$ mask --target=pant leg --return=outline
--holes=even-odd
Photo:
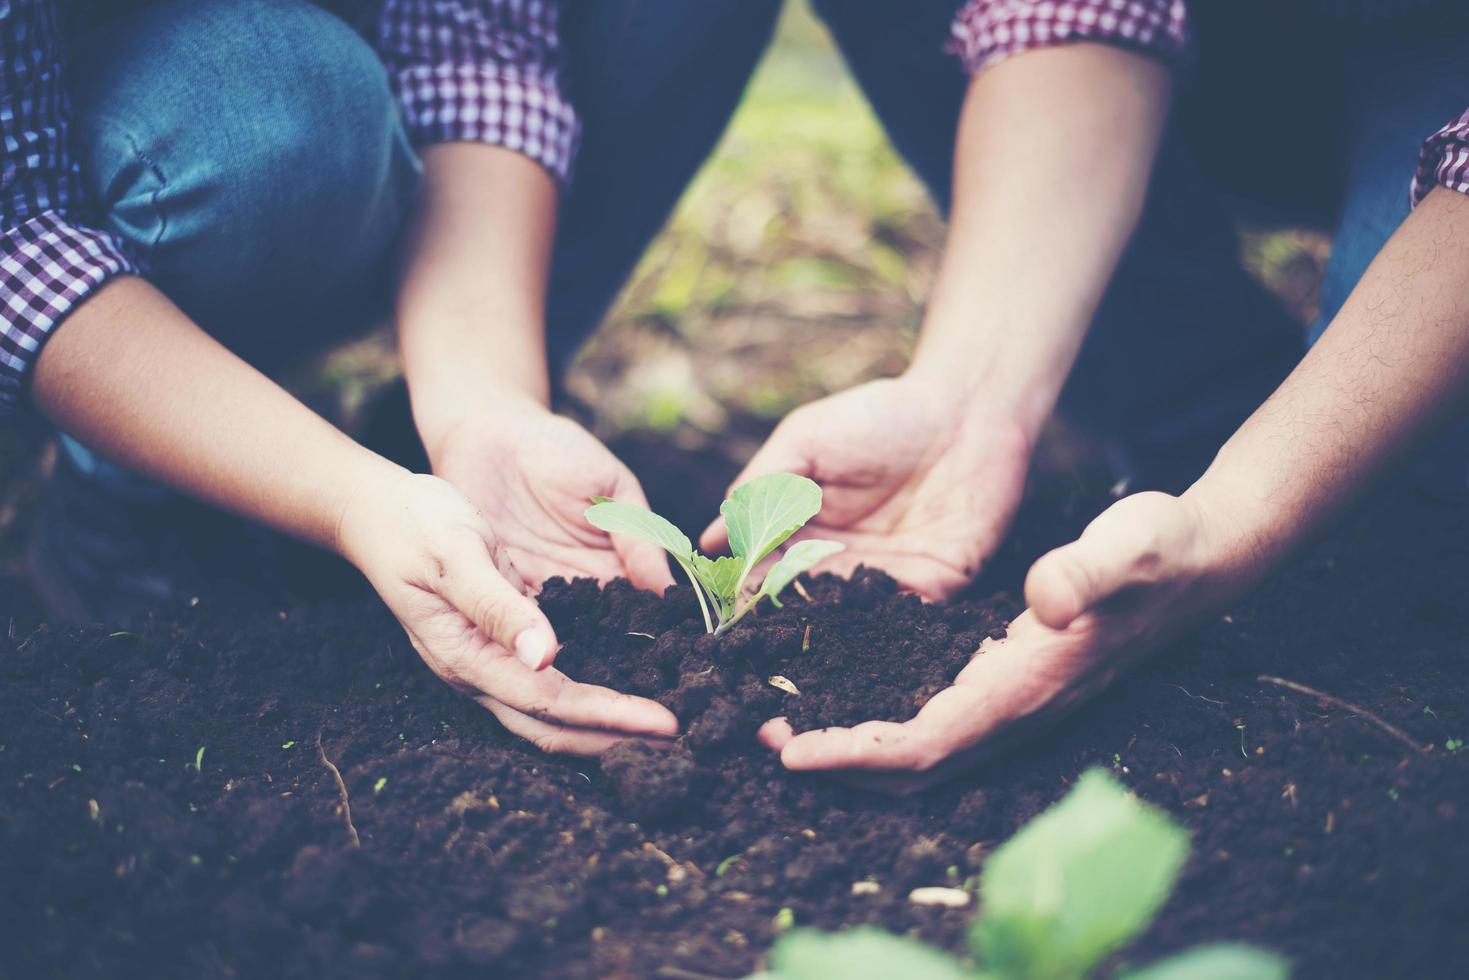
[[[370,47],[341,20],[303,0],[174,0],[98,24],[77,39],[73,139],[83,181],[105,227],[127,241],[142,261],[148,278],[208,332],[256,366],[270,372],[363,326],[386,307],[387,263],[417,183],[417,164],[401,129],[384,70]],[[148,494],[152,485],[120,470],[65,436],[62,447],[81,472],[103,478],[116,489]]]
[[[548,299],[547,327],[553,378],[558,378],[586,336],[598,325],[617,293],[724,130],[773,31],[781,0],[599,0],[567,7],[561,21],[571,97],[583,121],[583,134],[569,193],[561,204]]]
[[[1241,269],[1231,218],[1199,171],[1180,134],[1173,133],[1166,139],[1143,218],[1083,345],[1059,406],[1067,416],[1108,441],[1137,485],[1179,487],[1197,476],[1230,433],[1257,407],[1297,361],[1301,350],[1300,326]],[[814,0],[816,6],[893,141],[943,207],[948,204],[956,126],[969,79],[942,50],[950,21],[959,6],[954,0],[875,0],[859,4],[836,0]]]

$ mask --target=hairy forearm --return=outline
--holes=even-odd
[[[398,472],[395,466],[365,450],[200,330],[162,294],[141,279],[125,277],[109,283],[68,318],[42,351],[34,377],[33,398],[40,411],[67,432],[120,463],[205,500],[325,547],[335,547],[338,521],[352,491]]]
[[[526,157],[498,147],[454,142],[431,147],[424,152],[425,180],[418,221],[411,238],[397,306],[399,341],[419,431],[432,458],[443,438],[462,422],[493,412],[496,400],[508,397],[549,401],[544,329],[545,292],[556,209],[556,189],[547,172]]]
[[[1249,551],[1260,559],[1279,554],[1328,517],[1357,489],[1401,458],[1441,424],[1461,414],[1469,402],[1469,198],[1441,188],[1432,192],[1383,248],[1320,341],[1281,386],[1225,446],[1188,495],[1230,515]]]
[[[1167,68],[1153,60],[1109,46],[1085,43],[1031,51],[977,75],[966,99],[957,140],[953,202],[944,257],[911,371],[982,395],[989,410],[1009,411],[1034,435],[1051,412],[1089,324],[1140,214],[1169,103],[1171,82]]]

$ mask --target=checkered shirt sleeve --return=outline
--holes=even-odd
[[[1442,186],[1460,193],[1469,194],[1469,109],[1463,114],[1432,135],[1423,145],[1417,170],[1412,184],[1411,201],[1415,206],[1436,186]]]
[[[409,135],[417,145],[456,141],[482,142],[517,151],[543,165],[562,185],[568,181],[579,133],[579,119],[563,93],[557,0],[386,0],[377,27],[377,44],[393,80]]]
[[[56,22],[58,0],[0,0],[0,146],[0,294],[0,415],[14,412],[22,403],[31,372],[44,342],[72,310],[111,277],[139,271],[122,240],[76,220],[83,201],[77,170],[67,151],[69,105],[63,83],[64,53]]]
[[[1075,41],[1105,42],[1147,53],[1171,63],[1183,61],[1188,49],[1188,24],[1186,0],[969,0],[960,10],[952,25],[949,50],[960,58],[971,76],[1009,57],[1034,49]]]

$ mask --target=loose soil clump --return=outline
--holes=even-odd
[[[1016,613],[1019,572],[1030,557],[1070,535],[1097,506],[1032,512],[994,572],[959,602],[934,606],[900,593],[884,574],[863,570],[849,582],[818,575],[780,609],[763,608],[718,641],[706,637],[687,586],[653,597],[620,583],[552,582],[543,602],[565,644],[557,665],[573,676],[657,699],[679,714],[687,733],[672,750],[627,744],[599,761],[543,756],[429,674],[387,613],[367,595],[252,612],[201,605],[138,628],[0,632],[0,977],[739,977],[757,968],[783,920],[829,929],[870,922],[960,951],[972,910],[914,904],[910,891],[937,885],[971,889],[989,851],[1064,792],[1084,767],[1100,764],[1191,828],[1195,848],[1179,888],[1153,928],[1124,955],[1136,963],[1205,940],[1249,940],[1284,952],[1302,977],[1462,976],[1469,967],[1469,752],[1454,749],[1469,731],[1469,541],[1464,513],[1397,491],[1245,601],[1025,748],[952,783],[900,800],[877,796],[820,776],[788,774],[753,738],[760,721],[783,713],[799,729],[910,716]],[[1258,680],[1262,673],[1290,678],[1372,712],[1432,749],[1420,752],[1338,705]],[[799,696],[768,683],[778,674]]]

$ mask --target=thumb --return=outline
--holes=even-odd
[[[726,490],[726,496],[741,485],[761,476],[781,472],[811,477],[807,455],[799,446],[797,436],[793,435],[788,424],[784,423],[776,428],[764,445],[760,448]],[[728,549],[728,530],[722,515],[710,523],[699,537],[698,547],[705,553],[723,552]]]
[[[1124,522],[1108,522],[1104,513],[1077,541],[1047,553],[1034,564],[1027,575],[1024,588],[1026,602],[1041,624],[1056,630],[1066,629],[1081,614],[1110,598],[1128,586],[1144,580],[1142,565],[1149,556],[1148,549],[1140,546],[1137,528]]]
[[[440,594],[466,618],[495,642],[511,652],[528,668],[539,671],[553,662],[558,644],[551,624],[534,601],[515,588],[497,568],[489,542],[476,536],[441,560]]]

